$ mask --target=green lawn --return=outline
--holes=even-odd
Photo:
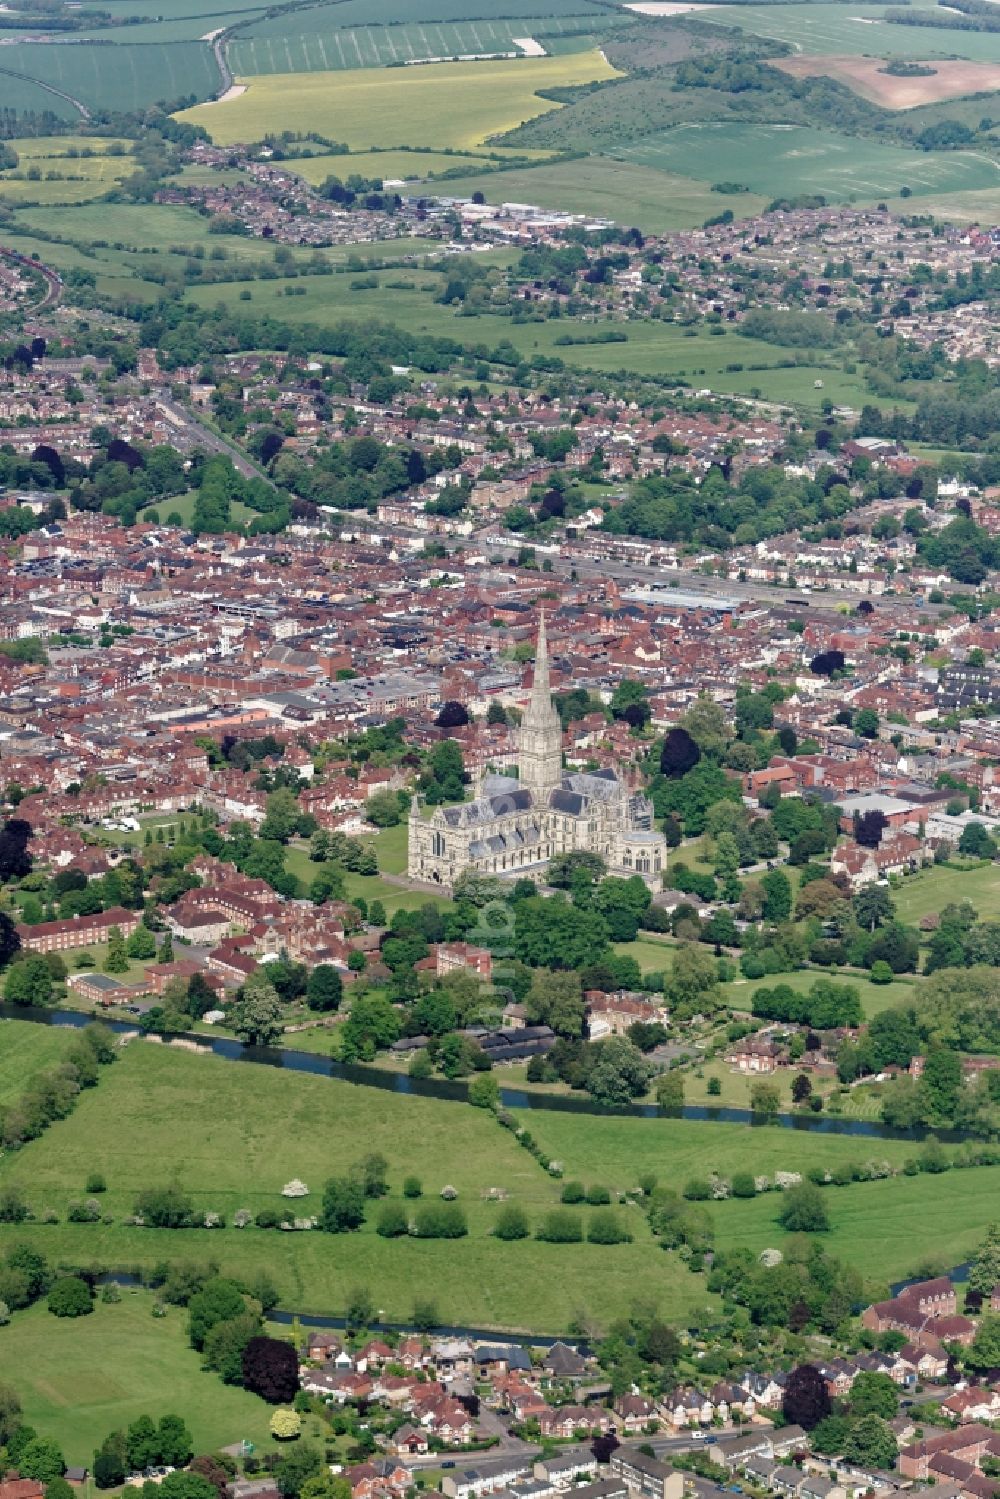
[[[62,1262],[124,1266],[212,1256],[226,1272],[249,1275],[265,1268],[277,1284],[283,1304],[297,1311],[338,1311],[355,1285],[368,1284],[387,1317],[408,1317],[415,1297],[432,1296],[444,1321],[561,1332],[583,1307],[604,1319],[621,1313],[639,1293],[656,1296],[669,1316],[705,1301],[704,1284],[654,1245],[637,1210],[627,1208],[636,1242],[611,1248],[498,1242],[488,1233],[497,1209],[481,1195],[499,1186],[535,1220],[558,1202],[558,1186],[491,1116],[464,1104],[397,1095],[325,1079],[172,1051],[137,1041],[84,1097],[71,1117],[0,1164],[0,1184],[18,1183],[37,1211],[52,1206],[64,1221],[68,1203],[82,1194],[87,1172],[101,1170],[109,1184],[104,1203],[111,1225],[33,1225],[16,1231]],[[296,1175],[312,1189],[301,1208],[316,1211],[324,1182],[373,1150],[388,1158],[391,1195],[398,1197],[404,1174],[419,1175],[429,1198],[453,1184],[469,1218],[470,1236],[462,1241],[382,1240],[374,1231],[375,1210],[361,1233],[334,1237],[317,1232],[293,1234],[246,1229],[157,1231],[124,1226],[140,1188],[178,1178],[199,1208],[232,1214],[238,1207],[282,1206],[281,1185]],[[544,1281],[550,1290],[541,1309],[536,1286]],[[0,1228],[0,1250],[16,1232]]]
[[[0,1105],[12,1103],[22,1095],[33,1078],[38,1074],[58,1064],[72,1043],[75,1034],[69,1029],[42,1026],[36,1023],[11,1020],[0,1022]]]
[[[15,1314],[9,1325],[0,1328],[0,1367],[15,1380],[26,1422],[59,1443],[68,1464],[91,1465],[95,1447],[111,1432],[148,1413],[155,1420],[168,1411],[180,1415],[190,1428],[196,1452],[211,1451],[245,1438],[269,1445],[269,1406],[243,1389],[225,1385],[215,1373],[202,1372],[201,1357],[188,1345],[185,1309],[170,1307],[166,1317],[154,1319],[152,1293],[124,1290],[120,1304],[96,1304],[92,1315],[76,1319],[55,1318],[42,1304]]]
[[[826,978],[852,985],[858,989],[864,1014],[868,1018],[882,1011],[913,999],[914,981],[900,979],[885,985],[876,985],[858,972],[804,970],[786,974],[770,975],[758,980],[737,979],[723,987],[726,1002],[735,1009],[750,1011],[754,994],[758,988],[786,985],[796,992],[808,991],[816,981]]]
[[[670,970],[672,963],[673,953],[677,944],[648,937],[632,941],[613,944],[615,953],[634,958],[643,974]]]
[[[449,904],[444,898],[422,891],[411,891],[388,882],[379,876],[365,876],[349,872],[344,875],[348,899],[361,896],[367,901],[381,900],[390,918],[397,909],[413,910],[429,902],[441,905]],[[380,844],[379,839],[386,837],[385,832],[373,840],[379,851],[380,865],[389,873],[401,872],[405,867],[405,825],[385,831],[392,837],[387,838],[385,844]],[[324,866],[311,860],[305,847],[290,846],[286,854],[286,869],[297,876],[306,887]]]
[[[978,864],[962,866],[960,861],[922,871],[903,880],[892,893],[900,918],[914,924],[923,916],[938,912],[947,904],[967,900],[971,902],[984,920],[1000,919],[1000,867],[995,864]]]
[[[826,1189],[824,1197],[831,1222],[831,1232],[820,1237],[823,1247],[855,1264],[867,1276],[885,1282],[920,1270],[925,1260],[934,1259],[945,1268],[961,1262],[982,1239],[987,1225],[995,1220],[1000,1183],[1000,1166],[911,1177]],[[756,1252],[770,1246],[781,1247],[786,1235],[776,1220],[782,1200],[776,1192],[747,1201],[733,1200],[713,1206],[719,1249],[748,1246]],[[856,1140],[853,1147],[857,1158],[890,1156],[890,1142]]]

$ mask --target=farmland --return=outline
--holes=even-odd
[[[3,66],[33,78],[39,78],[94,110],[137,110],[159,101],[170,101],[193,96],[197,99],[209,98],[219,87],[219,75],[211,49],[197,42],[174,42],[166,45],[140,44],[96,44],[48,45],[43,43],[17,42],[3,48]],[[44,105],[36,104],[30,107],[57,108],[50,94]],[[76,114],[64,105],[57,111],[63,115]]]
[[[64,136],[11,141],[10,145],[18,153],[19,165],[17,169],[0,172],[0,200],[8,202],[79,203],[101,196],[135,168],[130,156],[131,143],[105,141],[85,142],[92,154],[84,157],[79,155],[81,143],[78,137]],[[28,173],[35,170],[41,173],[41,180],[29,180]],[[120,149],[118,154],[108,154],[113,143]]]
[[[1000,62],[1000,34],[894,25],[884,21],[885,7],[877,5],[791,4],[776,6],[744,5],[711,7],[698,13],[699,22],[739,27],[748,32],[786,42],[794,51],[806,55],[859,55],[906,58],[958,57],[988,63]]]
[[[71,1321],[51,1317],[42,1304],[25,1311],[0,1330],[0,1361],[6,1371],[18,1370],[18,1389],[26,1418],[40,1435],[58,1440],[69,1463],[90,1464],[96,1444],[111,1430],[124,1427],[141,1415],[167,1410],[180,1414],[190,1429],[196,1450],[210,1450],[246,1438],[258,1443],[266,1439],[270,1412],[263,1402],[243,1390],[223,1383],[217,1376],[202,1372],[200,1356],[188,1345],[185,1310],[171,1306],[164,1317],[152,1317],[153,1297],[149,1292],[125,1291],[120,1304],[97,1304],[92,1315]]]
[[[628,159],[647,167],[686,172],[709,183],[725,178],[771,197],[817,192],[836,200],[874,201],[908,186],[914,197],[995,187],[1000,183],[1000,168],[985,155],[971,152],[928,153],[800,126],[700,122],[678,126],[643,139],[624,152]]]
[[[611,13],[600,15],[494,20],[487,19],[439,24],[425,22],[391,26],[318,30],[305,34],[288,34],[287,27],[277,33],[263,22],[260,34],[241,35],[230,48],[229,60],[236,76],[384,67],[430,59],[519,51],[514,38],[536,37],[545,47],[550,37],[562,38],[575,51],[592,45],[592,33],[603,25],[614,25],[615,19]]]
[[[298,75],[278,74],[245,80],[247,92],[225,103],[183,111],[181,118],[203,126],[218,144],[257,139],[269,130],[316,130],[355,149],[376,146],[422,145],[438,149],[451,146],[466,150],[558,106],[538,96],[540,91],[614,77],[614,71],[597,51],[565,56],[476,63],[450,63],[415,69],[366,69]]]
[[[991,92],[1000,88],[1000,64],[959,61],[934,62],[935,71],[931,76],[903,77],[886,74],[884,61],[880,58],[795,55],[775,60],[775,65],[794,77],[829,76],[847,84],[865,97],[882,106],[895,109],[909,109],[970,94]]]

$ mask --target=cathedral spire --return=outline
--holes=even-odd
[[[528,712],[538,718],[549,718],[552,710],[544,607],[540,612],[532,688]]]

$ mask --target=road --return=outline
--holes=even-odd
[[[202,422],[196,414],[173,399],[166,389],[161,387],[154,392],[156,401],[178,436],[184,435],[191,447],[200,447],[206,450],[230,458],[239,473],[246,478],[259,478],[272,487],[274,482],[239,448]]]
[[[475,1467],[505,1457],[514,1457],[530,1462],[542,1456],[541,1445],[525,1442],[508,1434],[500,1416],[483,1408],[478,1423],[492,1434],[499,1434],[501,1439],[498,1445],[482,1452],[445,1455],[445,1461],[457,1470]],[[702,1436],[692,1433],[678,1435],[647,1436],[642,1440],[651,1447],[658,1458],[663,1459],[695,1449],[705,1448],[706,1444]],[[442,1467],[442,1453],[430,1453],[425,1457],[409,1459],[405,1465],[416,1474],[422,1469]],[[578,1454],[589,1457],[591,1453],[588,1443],[577,1446],[560,1447],[558,1455],[561,1459]],[[718,1428],[711,1433],[719,1439],[739,1434],[740,1428]]]

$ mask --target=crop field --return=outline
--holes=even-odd
[[[936,61],[934,75],[919,77],[892,76],[884,71],[884,60],[877,58],[797,55],[774,60],[774,65],[795,78],[828,76],[846,84],[864,97],[884,107],[894,109],[910,109],[966,95],[1000,90],[1000,64],[960,61]]]
[[[517,201],[609,218],[620,224],[637,227],[648,233],[663,233],[697,226],[729,206],[741,216],[754,214],[765,206],[765,197],[747,193],[731,199],[711,192],[710,184],[681,175],[594,155],[585,159],[546,166],[501,171],[486,178],[449,180],[445,191],[464,197],[479,189],[490,203]]]
[[[608,1320],[641,1295],[653,1296],[668,1317],[707,1301],[703,1282],[655,1246],[637,1209],[626,1208],[636,1241],[616,1247],[499,1242],[489,1232],[496,1209],[482,1194],[497,1186],[525,1208],[531,1221],[558,1203],[558,1186],[490,1115],[466,1105],[404,1096],[264,1067],[242,1066],[137,1042],[79,1102],[73,1116],[0,1164],[0,1184],[18,1182],[32,1202],[64,1206],[82,1191],[87,1171],[102,1170],[109,1186],[102,1203],[114,1224],[52,1225],[0,1230],[0,1247],[16,1233],[65,1263],[153,1264],[164,1259],[216,1259],[225,1273],[269,1272],[289,1310],[337,1312],[353,1286],[368,1285],[387,1318],[409,1317],[415,1297],[433,1294],[443,1321],[563,1331],[583,1307]],[[381,1151],[389,1161],[390,1200],[398,1200],[404,1174],[419,1175],[429,1200],[452,1184],[469,1219],[469,1237],[460,1241],[389,1240],[378,1237],[371,1222],[355,1234],[283,1233],[246,1229],[160,1231],[129,1228],[121,1222],[142,1187],[177,1178],[199,1208],[224,1211],[282,1205],[282,1184],[296,1175],[312,1190],[302,1209],[316,1212],[324,1182],[370,1151]],[[544,1281],[550,1288],[540,1325],[535,1287]],[[607,1180],[606,1170],[595,1169],[593,1181]]]
[[[79,119],[79,112],[68,102],[31,79],[12,76],[4,70],[0,75],[0,90],[4,106],[22,113],[33,111],[38,113],[49,111],[59,119],[74,120]],[[0,57],[4,69],[15,66],[8,55],[13,49],[5,47]]]
[[[995,1219],[997,1195],[1000,1191],[1000,1166],[894,1179],[827,1189],[825,1199],[832,1229],[821,1237],[826,1250],[847,1260],[875,1281],[888,1282],[920,1270],[925,1263],[935,1262],[944,1269],[960,1262],[981,1242],[988,1224]],[[747,1247],[756,1252],[772,1246],[781,1248],[786,1235],[776,1220],[780,1207],[780,1194],[766,1194],[747,1201],[732,1200],[712,1206],[719,1249]],[[856,1139],[854,1160],[889,1156],[894,1142]]]
[[[6,1372],[16,1370],[24,1417],[42,1436],[57,1440],[69,1464],[90,1465],[95,1447],[111,1430],[123,1428],[143,1414],[176,1413],[186,1421],[197,1451],[212,1450],[247,1438],[259,1444],[268,1440],[269,1407],[245,1390],[225,1384],[217,1375],[202,1372],[201,1356],[188,1345],[186,1310],[171,1306],[163,1318],[152,1317],[154,1297],[150,1292],[125,1290],[120,1304],[97,1304],[91,1315],[76,1319],[53,1318],[42,1303],[18,1314],[0,1330],[0,1363]]]
[[[126,155],[107,155],[111,141],[96,140],[83,142],[78,137],[42,137],[35,139],[13,140],[9,143],[19,156],[18,169],[0,173],[0,200],[13,203],[27,201],[49,204],[81,203],[102,195],[134,169],[130,142],[122,142]],[[71,150],[78,151],[84,143],[95,153],[87,157],[68,155]],[[26,174],[33,169],[41,171],[42,181],[30,181]],[[54,173],[60,180],[49,180],[48,173]]]
[[[496,0],[330,0],[329,4],[316,4],[295,18],[295,34],[327,34],[333,30],[347,28],[392,27],[410,24],[453,24],[482,19],[491,20],[498,14]],[[565,17],[586,17],[589,24],[602,24],[608,13],[604,6],[589,0],[546,0],[543,6],[538,0],[503,0],[502,11],[505,19],[520,18],[535,19],[542,13],[548,22]],[[289,25],[289,16],[273,15],[256,21],[241,32],[241,37],[281,36]],[[194,4],[196,0],[183,0],[183,4]]]
[[[597,15],[472,21],[437,24],[431,22],[381,27],[348,28],[336,26],[336,12],[329,12],[330,30],[288,35],[268,33],[237,38],[229,50],[230,65],[237,76],[386,67],[408,62],[502,52],[520,52],[513,39],[533,37],[546,47],[550,35],[561,37],[573,51],[593,46],[593,33],[603,25],[616,25],[616,19],[610,11],[603,19]]]
[[[1000,186],[1000,168],[985,155],[972,152],[922,152],[802,126],[701,122],[669,128],[628,148],[626,158],[645,166],[685,173],[708,182],[731,180],[770,197],[820,192],[833,200],[870,201],[897,194],[902,186],[909,187],[913,196]]]
[[[65,43],[57,44],[18,42],[3,48],[2,65],[33,78],[40,78],[92,109],[129,111],[144,108],[156,102],[191,96],[202,100],[210,97],[219,86],[219,74],[211,49],[201,43],[180,41],[163,45]],[[58,111],[64,117],[74,112],[64,103]],[[36,103],[32,107],[55,107]],[[8,102],[4,82],[4,103]]]
[[[36,1075],[59,1063],[72,1043],[74,1033],[67,1029],[45,1027],[32,1022],[5,1020],[0,1023],[0,1105],[9,1104],[21,1096]]]
[[[788,43],[795,52],[807,55],[861,55],[904,58],[960,57],[982,62],[1000,62],[1000,34],[901,25],[884,22],[885,7],[871,4],[794,4],[769,6],[763,5],[711,6],[699,12],[698,21],[739,27],[749,32]]]
[[[287,162],[286,167],[314,185],[319,185],[331,174],[345,179],[355,173],[369,179],[422,179],[428,175],[461,168],[476,170],[499,167],[488,158],[452,153],[425,151],[386,150],[339,154],[320,154]],[[444,190],[452,194],[453,189],[450,183]],[[482,179],[477,175],[477,184]]]
[[[538,96],[540,91],[614,77],[616,73],[597,51],[566,56],[474,63],[450,63],[411,69],[366,69],[298,75],[276,74],[247,80],[248,90],[234,100],[184,111],[179,117],[204,126],[217,144],[259,139],[268,131],[313,129],[354,149],[376,146],[420,145],[438,149],[451,146],[466,150],[481,145],[489,136],[511,130],[527,120],[560,106]]]

